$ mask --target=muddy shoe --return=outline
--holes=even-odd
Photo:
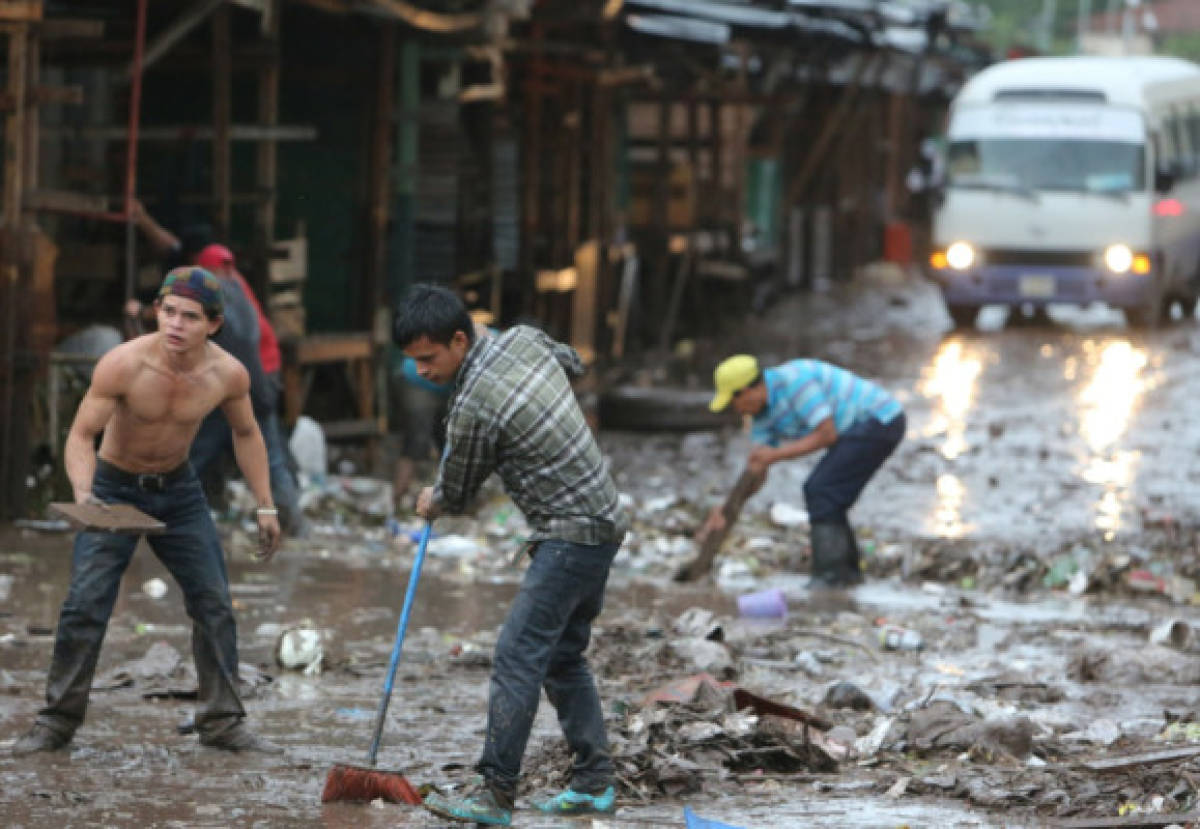
[[[601,794],[589,794],[578,792],[572,789],[567,789],[553,798],[535,803],[536,808],[547,814],[567,815],[604,814],[612,813],[615,809],[615,791],[613,786],[608,786]]]
[[[432,792],[424,799],[424,805],[427,810],[439,816],[453,820],[480,824],[506,826],[511,825],[512,811],[512,802],[495,791],[482,780],[466,788],[456,796]]]
[[[242,724],[212,737],[200,736],[200,743],[205,746],[235,752],[255,752],[269,754],[282,754],[285,750],[280,746],[256,734]]]
[[[49,752],[61,749],[70,742],[72,736],[60,734],[42,723],[35,723],[29,731],[15,742],[11,749],[11,754],[15,756],[27,755],[42,752]]]

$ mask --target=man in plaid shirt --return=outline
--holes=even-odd
[[[495,646],[485,744],[477,769],[482,779],[477,786],[456,796],[430,794],[424,805],[441,816],[470,822],[509,825],[523,756],[543,687],[554,706],[574,760],[570,788],[537,806],[552,815],[610,812],[615,808],[614,775],[597,687],[584,655],[593,621],[601,611],[608,571],[628,527],[608,467],[576,401],[568,380],[584,369],[576,352],[528,326],[517,326],[498,336],[479,338],[461,300],[443,287],[416,286],[396,319],[394,338],[426,381],[454,384],[447,421],[446,447],[435,485],[421,492],[416,511],[430,521],[443,512],[463,512],[485,479],[495,471],[533,530],[530,542],[531,562]]]

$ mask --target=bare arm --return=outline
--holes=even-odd
[[[813,431],[798,440],[787,443],[775,448],[769,447],[757,447],[751,452],[747,466],[763,472],[772,464],[779,461],[800,457],[826,448],[837,441],[838,433],[832,417],[827,417],[819,423]]]
[[[126,351],[120,348],[111,352],[100,360],[94,369],[92,382],[77,411],[65,445],[64,458],[65,469],[72,486],[75,501],[82,504],[92,499],[92,485],[96,464],[95,440],[112,418],[128,377]]]
[[[260,558],[269,559],[277,549],[280,535],[280,529],[271,494],[269,468],[265,443],[253,413],[249,392],[249,375],[239,363],[236,367],[231,396],[221,406],[231,428],[235,458],[255,498],[259,510],[256,514],[260,532]]]

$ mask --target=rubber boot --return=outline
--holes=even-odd
[[[843,525],[847,536],[848,550],[848,555],[845,561],[847,571],[846,575],[850,585],[860,585],[865,581],[862,573],[861,552],[854,529],[848,525]]]
[[[852,531],[846,523],[814,522],[811,527],[812,565],[811,570],[810,589],[837,589],[861,583],[862,578],[857,566],[857,550]]]

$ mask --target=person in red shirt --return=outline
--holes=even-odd
[[[234,279],[240,286],[255,309],[258,318],[260,335],[259,346],[260,361],[264,372],[271,376],[278,376],[282,366],[282,360],[277,336],[259,301],[248,283],[243,276],[236,268],[234,254],[226,247],[219,244],[211,244],[200,250],[195,263],[221,278]]]
[[[282,387],[281,378],[282,359],[277,336],[260,303],[248,283],[237,269],[234,255],[229,248],[219,244],[209,244],[196,255],[196,264],[214,274],[217,278],[237,283],[255,311],[258,319],[260,363],[269,385],[270,409],[260,424],[268,450],[272,488],[285,532],[296,537],[307,537],[311,531],[299,505],[299,492],[289,459],[278,415],[278,406]],[[200,442],[206,447],[217,446],[221,440]],[[205,453],[197,459],[211,461],[210,453]]]

